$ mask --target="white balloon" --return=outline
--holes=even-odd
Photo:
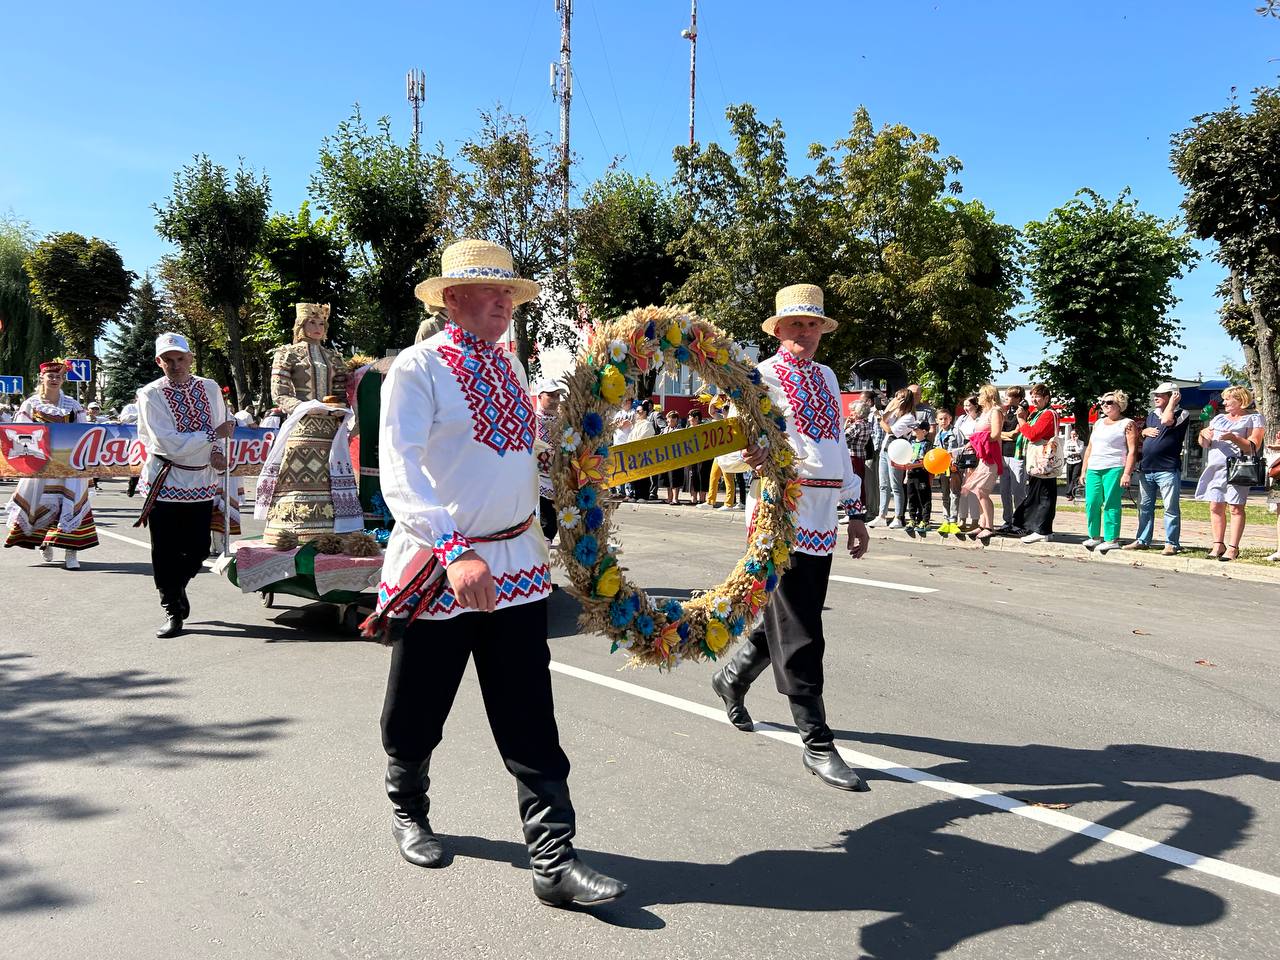
[[[897,438],[890,443],[888,449],[888,455],[891,463],[899,465],[905,465],[913,462],[913,444],[905,438]]]

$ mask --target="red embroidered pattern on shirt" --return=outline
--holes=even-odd
[[[825,554],[833,552],[837,537],[837,528],[824,531],[814,530],[797,526],[792,549],[799,550],[820,551]]]
[[[471,414],[474,438],[503,456],[507,452],[532,451],[535,435],[533,407],[529,398],[507,359],[500,353],[491,349],[458,348],[448,344],[442,344],[437,348],[462,390]]]
[[[212,429],[212,414],[207,393],[199,381],[192,379],[185,384],[173,386],[166,384],[161,389],[172,413],[177,433],[198,433],[207,432]]]
[[[815,440],[836,439],[839,419],[839,407],[828,386],[820,367],[811,361],[797,360],[785,351],[779,351],[780,362],[774,368],[779,378],[780,384],[791,406],[796,429],[801,433]]]
[[[549,474],[552,462],[553,446],[551,436],[551,429],[556,419],[555,416],[539,412],[536,417],[537,438],[548,445],[548,449],[544,450],[537,455],[539,474]]]
[[[540,596],[550,591],[551,579],[548,565],[544,564],[525,570],[520,570],[513,573],[504,573],[493,578],[498,606],[511,603],[518,599]],[[438,599],[428,606],[424,613],[428,615],[453,612],[457,605],[456,598],[451,588],[446,587]]]

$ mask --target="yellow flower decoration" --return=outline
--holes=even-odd
[[[571,462],[577,486],[579,488],[592,484],[600,484],[605,481],[604,458],[589,449],[584,447]]]
[[[771,399],[767,396],[763,396],[759,402],[759,409],[761,413],[767,415],[771,413],[772,409],[772,404]]]
[[[644,328],[637,328],[629,338],[630,352],[633,364],[639,372],[647,372],[653,362],[657,347],[645,335]]]
[[[784,542],[779,542],[773,547],[772,554],[772,559],[775,565],[779,567],[783,566],[787,561],[790,552],[787,546]]]
[[[716,351],[715,358],[715,362],[720,365],[727,365],[730,359],[730,354],[728,350],[724,348],[721,348]]]
[[[783,495],[783,500],[786,507],[790,510],[795,510],[802,495],[803,491],[802,487],[799,481],[791,481],[786,485]]]
[[[672,322],[668,327],[665,334],[665,340],[673,347],[681,344],[683,337],[678,323]]]
[[[615,366],[609,366],[604,369],[600,375],[599,389],[601,397],[608,403],[615,404],[621,401],[626,392],[626,382],[622,373]]]
[[[727,646],[730,636],[727,628],[721,621],[712,619],[708,621],[705,632],[705,641],[708,648],[714,653],[719,653]]]
[[[607,597],[612,597],[617,594],[621,586],[621,574],[617,566],[613,565],[604,571],[596,581],[594,591],[598,596]]]
[[[654,639],[654,651],[662,659],[668,659],[679,644],[678,623],[670,620],[661,630]]]
[[[764,606],[768,598],[768,593],[766,589],[765,582],[761,580],[755,580],[751,585],[748,595],[748,603],[753,615]]]
[[[776,464],[780,467],[785,468],[791,465],[794,460],[794,454],[789,446],[781,446],[775,450],[773,458]]]
[[[715,348],[712,342],[712,338],[708,331],[702,326],[696,326],[689,341],[689,349],[700,361],[707,362],[714,356]]]

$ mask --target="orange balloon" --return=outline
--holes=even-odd
[[[933,475],[940,475],[951,469],[952,463],[951,455],[947,450],[940,448],[935,448],[928,451],[923,458],[923,465],[928,472]]]

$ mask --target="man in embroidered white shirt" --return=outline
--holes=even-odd
[[[626,886],[583,865],[571,844],[577,823],[567,784],[569,762],[559,744],[550,679],[546,600],[551,586],[547,545],[536,522],[538,500],[535,415],[523,369],[495,345],[507,335],[514,306],[536,297],[538,284],[516,277],[509,252],[489,242],[462,240],[445,249],[441,276],[422,282],[414,292],[431,307],[448,307],[449,321],[443,330],[397,355],[382,388],[380,451],[382,494],[396,521],[387,548],[377,610],[365,625],[366,634],[388,636],[394,644],[380,729],[388,761],[386,788],[393,807],[392,831],[404,859],[416,865],[435,868],[445,863],[443,847],[429,824],[429,765],[469,658],[473,659],[491,729],[508,771],[514,776],[536,898],[551,906],[589,906],[618,898]]]
[[[221,390],[214,380],[191,375],[193,356],[183,335],[165,332],[156,339],[156,362],[165,375],[137,391],[137,433],[147,452],[138,489],[145,497],[136,526],[147,526],[151,539],[153,576],[167,619],[155,635],[161,638],[179,635],[191,611],[185,589],[209,553],[213,506],[225,465],[223,441],[232,435],[237,425],[228,415]]]
[[[865,554],[869,541],[861,498],[861,482],[853,469],[842,427],[839,383],[830,368],[813,361],[822,335],[835,329],[838,323],[824,314],[822,289],[810,284],[782,287],[775,298],[775,315],[764,321],[763,330],[781,341],[779,351],[756,367],[784,418],[803,492],[795,511],[796,531],[791,566],[784,572],[758,626],[711,681],[714,692],[724,701],[731,724],[749,733],[754,725],[743,701],[752,683],[771,663],[777,690],[788,697],[793,718],[804,745],[803,766],[824,782],[841,790],[859,791],[870,789],[836,752],[833,732],[827,724],[823,696],[825,640],[821,616],[839,529],[837,507],[843,505],[849,514],[847,548],[855,560]],[[757,469],[768,452],[751,447],[741,460]],[[755,504],[748,499],[748,517],[755,518]]]

